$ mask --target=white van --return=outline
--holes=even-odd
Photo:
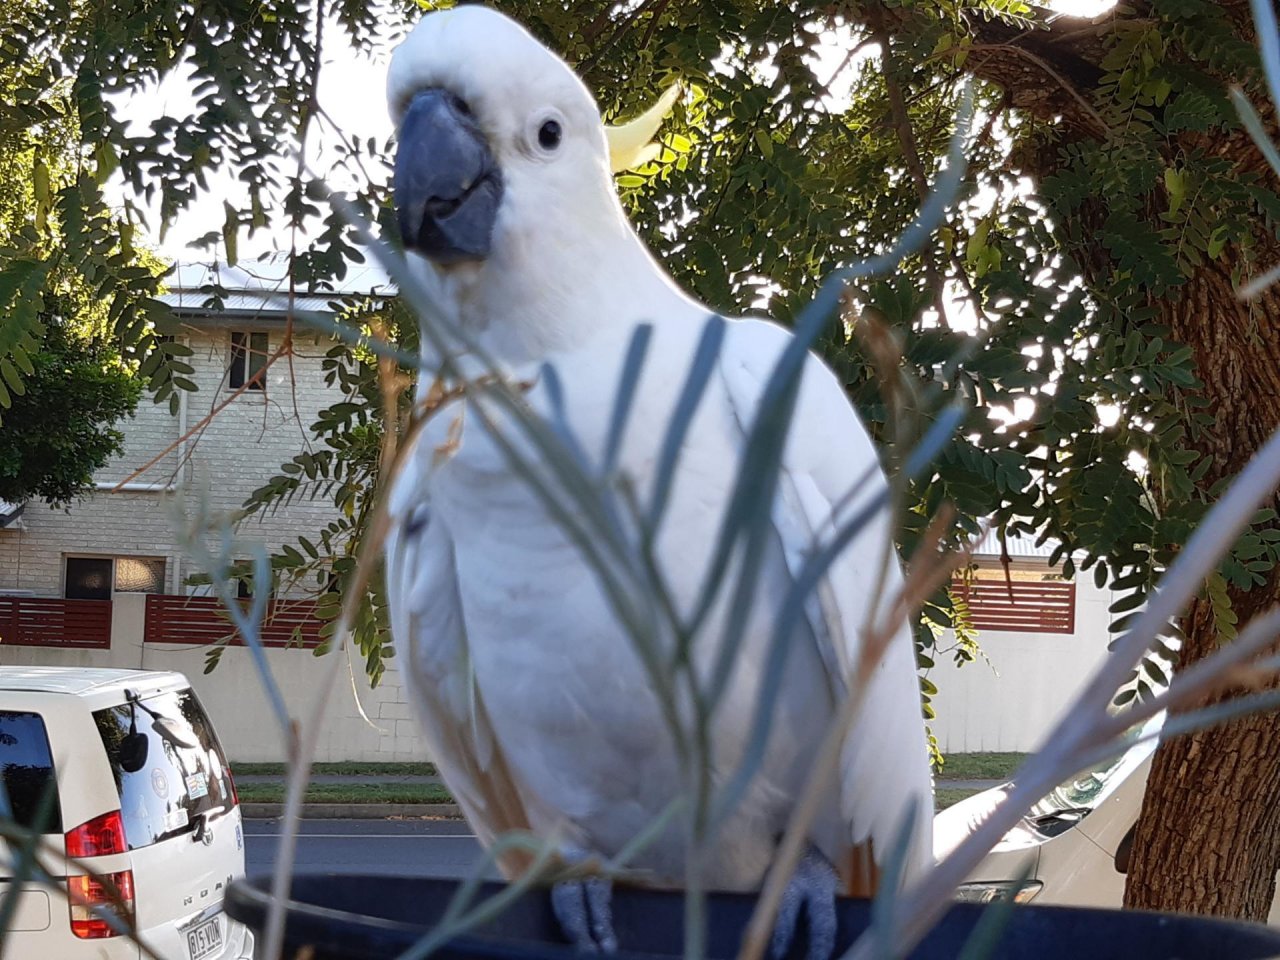
[[[5,939],[6,957],[111,960],[144,956],[136,942],[122,932],[121,916],[135,923],[140,938],[155,954],[168,960],[247,960],[253,953],[253,935],[224,915],[221,902],[229,884],[244,873],[243,829],[231,772],[212,725],[185,677],[179,673],[114,669],[0,667],[0,818],[42,835],[40,865],[47,875],[42,881],[26,875]],[[12,892],[20,850],[11,843],[0,861],[0,903]]]

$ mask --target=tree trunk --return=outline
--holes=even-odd
[[[1274,897],[1277,863],[1280,858],[1280,774],[1276,760],[1280,746],[1280,727],[1272,716],[1253,716],[1213,730],[1173,739],[1157,750],[1135,837],[1124,905],[1128,907],[1202,913],[1266,921]]]
[[[1165,742],[1155,755],[1134,840],[1125,904],[1130,907],[1206,913],[1265,920],[1275,893],[1276,872],[1280,862],[1280,724],[1275,715],[1259,715]],[[1224,268],[1208,265],[1183,287],[1181,300],[1164,312],[1177,340],[1193,348],[1204,396],[1210,401],[1217,428],[1192,438],[1192,445],[1215,460],[1200,486],[1206,491],[1221,479],[1235,474],[1280,424],[1280,327],[1269,320],[1280,315],[1280,298],[1274,288],[1252,304],[1239,302]],[[1181,661],[1185,664],[1205,657],[1220,645],[1219,631],[1209,601],[1196,600],[1182,620],[1185,641]],[[1232,607],[1242,624],[1277,601],[1279,577],[1273,568],[1267,584],[1245,593],[1231,591]]]
[[[1155,755],[1134,839],[1125,896],[1126,907],[1212,914],[1265,921],[1273,899],[1280,850],[1280,726],[1274,716],[1258,714],[1221,727],[1176,738],[1162,744]],[[1207,601],[1196,601],[1184,622],[1190,658],[1203,654],[1202,645],[1216,646],[1216,628]]]

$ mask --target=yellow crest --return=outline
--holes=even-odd
[[[615,173],[641,166],[656,158],[662,150],[660,143],[654,142],[654,138],[663,121],[671,111],[680,94],[680,86],[676,84],[670,87],[654,105],[637,117],[627,123],[605,127],[611,168]]]

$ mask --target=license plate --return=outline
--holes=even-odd
[[[221,925],[217,916],[202,923],[186,932],[187,942],[190,960],[200,960],[220,952],[223,945]]]

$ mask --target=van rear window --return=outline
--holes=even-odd
[[[198,819],[231,809],[232,793],[228,764],[207,717],[193,691],[188,689],[139,700],[136,705],[124,704],[94,712],[94,718],[107,753],[119,795],[128,848],[136,849],[195,830]],[[122,761],[130,752],[126,742],[132,723],[147,740],[144,760],[136,756],[133,764]]]
[[[0,776],[14,819],[19,826],[30,829],[39,829],[44,833],[60,833],[62,829],[55,774],[47,732],[42,717],[37,713],[0,710]]]

